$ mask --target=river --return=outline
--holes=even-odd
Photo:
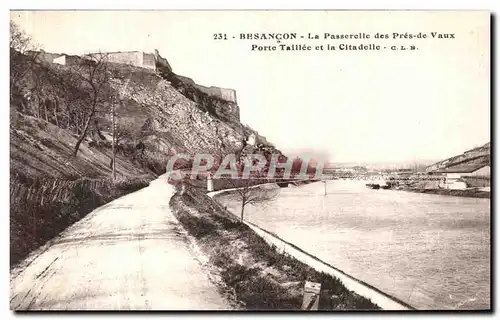
[[[372,285],[402,300],[419,309],[490,309],[490,199],[469,198],[424,194],[401,191],[367,189],[364,181],[333,180],[327,183],[327,195],[324,194],[324,185],[320,182],[298,187],[282,188],[278,197],[266,203],[245,206],[245,219],[275,233],[284,239],[351,275]],[[228,196],[222,196],[219,200],[239,216],[239,204]]]

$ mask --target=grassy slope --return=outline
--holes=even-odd
[[[120,178],[115,185],[110,179],[111,174],[109,152],[90,147],[84,142],[77,158],[71,156],[72,148],[76,140],[68,131],[59,128],[45,121],[11,110],[10,139],[10,262],[12,266],[24,258],[33,250],[39,247],[62,231],[68,226],[80,219],[95,208],[121,196],[147,186],[153,175],[135,167],[125,158],[119,156],[117,162],[117,173]]]
[[[121,196],[147,186],[150,180],[155,176],[150,170],[144,169],[122,154],[117,155],[116,170],[119,181],[113,183],[110,179],[112,171],[110,167],[111,151],[109,146],[90,146],[88,141],[82,143],[77,158],[71,155],[77,138],[69,130],[61,129],[49,121],[32,116],[36,106],[18,94],[11,99],[10,104],[10,261],[11,267],[27,256],[32,251],[42,245],[95,208]],[[47,91],[54,92],[54,88],[50,82],[43,82]],[[29,77],[24,84],[24,90],[30,90]],[[48,70],[41,67],[37,72],[44,72]],[[52,71],[58,72],[55,66]],[[58,91],[59,98],[63,98]]]
[[[76,179],[82,177],[94,178],[110,176],[112,171],[109,165],[111,152],[106,149],[90,148],[87,142],[82,143],[79,153],[76,158],[72,156],[73,147],[76,142],[76,138],[66,130],[61,129],[51,123],[11,110],[10,137],[10,162],[11,172],[21,173],[28,176],[36,176],[40,177],[47,176],[70,179]],[[118,155],[116,168],[118,176],[135,176],[148,175],[148,171],[139,169],[122,156]],[[149,176],[154,177],[150,172]]]
[[[40,106],[36,101],[51,100],[71,100],[71,95],[81,95],[81,90],[61,80],[70,70],[63,66],[48,64],[40,64],[34,66],[24,77],[12,93],[10,104],[10,259],[11,267],[24,258],[32,251],[84,216],[95,208],[123,195],[146,186],[164,167],[158,163],[157,157],[151,157],[151,150],[146,150],[144,157],[137,157],[138,152],[135,148],[134,138],[142,138],[140,128],[145,120],[153,115],[144,106],[140,105],[131,100],[119,107],[122,128],[127,128],[126,136],[131,144],[127,150],[120,149],[117,155],[116,172],[119,181],[113,184],[110,179],[112,172],[110,165],[111,155],[111,144],[109,140],[90,145],[90,140],[83,141],[77,157],[72,156],[73,147],[76,142],[76,136],[71,131],[58,127],[50,111],[48,116],[35,117]],[[124,72],[131,81],[146,88],[155,88],[160,78],[153,73],[138,69],[131,69],[126,66],[115,65],[115,72]],[[26,94],[32,92],[35,78],[43,79],[41,100],[27,99]],[[14,54],[11,57],[11,66],[22,68],[28,67],[24,55]],[[105,114],[100,114],[97,118],[102,133],[106,134],[110,123]],[[89,137],[97,138],[93,126],[89,133]],[[153,105],[160,105],[162,101],[153,100]]]
[[[171,206],[175,215],[181,223],[197,240],[204,253],[209,257],[211,265],[217,269],[222,279],[223,288],[232,291],[236,298],[244,304],[246,309],[263,310],[296,310],[301,308],[303,294],[302,290],[305,280],[320,282],[325,293],[320,301],[320,309],[344,310],[349,309],[378,309],[378,307],[366,299],[348,290],[336,279],[327,274],[321,273],[285,254],[280,253],[232,215],[198,189],[186,185],[171,199]]]
[[[59,109],[59,125],[54,110],[49,108],[45,115],[39,116],[43,101],[58,101],[59,108],[83,93],[81,88],[71,86],[70,82],[61,80],[73,71],[66,66],[44,63],[33,66],[12,93],[10,104],[10,147],[11,191],[10,197],[11,211],[11,264],[16,263],[34,249],[95,208],[115,198],[145,186],[157,175],[163,173],[168,155],[177,152],[206,152],[222,140],[227,150],[233,150],[237,142],[245,139],[239,123],[229,123],[206,116],[203,107],[211,106],[212,99],[204,98],[202,103],[197,103],[180,92],[157,74],[148,70],[117,64],[109,65],[115,79],[110,90],[118,90],[124,94],[124,99],[117,108],[118,122],[121,138],[117,153],[116,172],[121,181],[117,187],[110,182],[111,170],[110,116],[105,112],[99,112],[89,131],[89,138],[82,143],[77,157],[71,156],[77,136],[71,132],[71,128],[58,127],[66,112]],[[26,95],[34,92],[35,79],[43,79],[40,99],[27,99]],[[11,58],[11,66],[25,67],[27,61],[23,55],[13,54]],[[140,141],[145,145],[144,154],[138,151],[137,146]],[[100,110],[109,110],[109,105],[102,105]],[[215,99],[219,107],[224,107],[223,102]]]

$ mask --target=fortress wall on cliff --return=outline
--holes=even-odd
[[[122,63],[153,70],[157,70],[157,67],[162,67],[167,68],[169,72],[172,72],[172,69],[166,59],[160,56],[158,50],[155,50],[155,53],[146,53],[138,51],[122,52],[115,52],[107,53],[108,61],[116,63]]]
[[[156,69],[155,63],[155,59],[153,54],[148,54],[138,51],[131,51],[129,52],[114,52],[106,53],[108,61],[115,63],[121,63],[154,70]]]
[[[206,87],[201,85],[195,84],[195,87],[199,90],[212,97],[215,97],[223,101],[220,102],[214,102],[213,106],[216,114],[221,118],[233,122],[240,122],[240,112],[239,108],[237,104],[236,95],[236,91],[232,89],[229,89],[211,86],[212,87]]]
[[[185,87],[192,87],[196,89],[196,92],[203,93],[213,98],[205,102],[197,99],[195,93],[195,97],[191,96],[191,99],[195,98],[194,101],[203,104],[208,104],[211,112],[216,114],[220,119],[224,119],[231,122],[240,122],[240,111],[237,103],[236,90],[217,87],[208,87],[196,84],[194,80],[190,78],[179,75],[174,75]]]
[[[144,53],[143,52],[142,63],[142,67],[154,70],[156,70],[156,61],[155,56],[154,54]]]
[[[209,95],[218,97],[226,101],[232,102],[236,104],[237,102],[236,95],[236,91],[232,89],[223,88],[211,86],[212,87],[206,87],[201,85],[197,85],[199,89]]]
[[[51,63],[56,59],[60,58],[60,57],[64,56],[64,54],[52,53],[46,52],[44,51],[36,52],[38,61],[42,61]]]
[[[240,118],[239,108],[237,102],[236,91],[232,89],[216,87],[215,86],[207,87],[196,84],[192,79],[178,75],[176,75],[182,82],[197,89],[211,97],[219,98],[212,101],[211,104],[214,111],[220,118],[235,122],[239,122]],[[140,51],[118,52],[112,52],[106,53],[108,60],[113,63],[121,63],[154,70],[167,71],[167,73],[172,73],[172,69],[167,59],[163,58],[156,49],[154,53],[145,53]]]
[[[135,66],[142,66],[142,52],[134,51],[132,52],[116,52],[106,53],[108,61],[110,62],[127,64]]]
[[[227,101],[231,101],[232,102],[237,103],[236,96],[236,91],[232,89],[220,88],[216,88],[219,90],[219,94],[221,98]]]

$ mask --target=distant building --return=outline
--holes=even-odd
[[[157,70],[162,67],[166,69],[170,72],[173,70],[166,59],[161,57],[158,51],[156,48],[154,53],[147,53],[140,51],[111,52],[95,53],[91,53],[84,56],[84,57],[92,59],[92,55],[100,54],[104,55],[109,62],[116,63],[126,64],[142,68],[153,70]]]
[[[360,166],[355,166],[351,168],[354,170],[354,173],[361,174],[366,174],[368,171],[366,167]]]
[[[162,69],[172,73],[172,69],[167,60],[161,56],[157,50],[153,53],[147,53],[140,51],[112,52],[92,53],[86,54],[81,57],[79,56],[55,53],[51,53],[40,50],[39,52],[33,51],[29,51],[30,54],[36,54],[38,60],[62,65],[70,65],[79,63],[83,59],[94,59],[96,55],[101,55],[105,56],[108,62],[126,64],[147,69],[154,70]],[[235,93],[231,93],[231,95],[235,95]]]
[[[63,55],[61,55],[57,57],[52,60],[52,63],[63,65],[74,65],[80,63],[82,60],[82,58],[78,56],[74,56],[62,54]]]
[[[335,170],[337,171],[335,172],[344,173],[348,173],[352,174],[355,173],[355,169],[351,168],[339,168]]]
[[[490,172],[491,168],[489,164],[460,164],[458,165],[433,171],[431,174],[439,174],[448,176],[453,179],[461,177],[476,176],[481,176],[490,177],[491,173]]]
[[[46,52],[43,50],[39,50],[41,51],[27,51],[26,53],[36,57],[37,62],[56,63],[54,64],[66,65],[75,64],[82,60],[82,58],[78,56],[56,53],[52,53]]]
[[[411,169],[399,169],[396,171],[392,171],[391,174],[392,175],[403,177],[407,177],[415,174],[413,170]]]
[[[117,63],[126,64],[147,69],[156,70],[156,67],[154,54],[141,52],[142,51],[129,51],[125,52],[108,52],[102,53],[106,58],[106,60],[113,63]],[[91,59],[96,54],[90,54],[85,56]]]

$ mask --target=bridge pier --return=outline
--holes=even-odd
[[[213,180],[210,174],[207,177],[207,191],[210,192],[214,191]]]

